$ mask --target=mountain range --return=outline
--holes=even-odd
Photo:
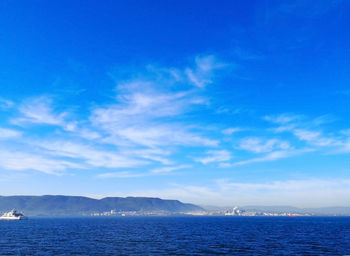
[[[176,214],[204,210],[200,207],[192,204],[183,203],[177,200],[164,200],[159,198],[137,197],[108,197],[100,199],[96,199],[79,196],[46,195],[42,196],[0,196],[0,212],[4,212],[13,209],[23,212],[29,216],[74,216],[89,215],[98,212],[105,212],[113,210],[117,212],[161,212],[171,214]]]

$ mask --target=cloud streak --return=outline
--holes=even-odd
[[[218,61],[213,55],[208,55],[210,56],[203,56],[199,57],[199,56],[195,58],[195,64],[196,64],[195,68],[189,68],[185,69],[185,73],[190,83],[197,87],[201,88],[205,87],[213,82],[211,78],[213,76],[213,72],[216,70],[221,69],[227,65],[223,63]]]
[[[179,118],[207,106],[208,100],[200,92],[206,85],[215,82],[215,75],[217,71],[224,68],[226,64],[219,62],[214,55],[195,57],[194,65],[184,68],[157,68],[148,65],[144,72],[127,80],[116,80],[117,85],[114,100],[108,104],[97,104],[93,106],[87,120],[71,120],[75,115],[65,110],[58,110],[52,99],[46,96],[42,96],[25,100],[18,106],[18,115],[11,119],[11,123],[18,126],[22,130],[15,130],[0,128],[0,139],[13,139],[22,135],[26,138],[20,143],[34,145],[44,159],[52,159],[46,161],[48,166],[55,161],[63,163],[59,158],[65,159],[63,164],[58,164],[56,169],[62,170],[69,169],[69,163],[76,167],[75,162],[79,162],[79,166],[88,169],[96,167],[109,168],[133,168],[157,163],[165,166],[157,169],[153,169],[153,173],[164,173],[186,167],[182,165],[174,167],[175,161],[170,159],[178,147],[217,147],[220,140],[210,138],[207,132],[196,123],[192,123],[190,119]],[[38,131],[45,129],[45,125],[61,128],[54,130],[46,131],[45,136],[33,138],[28,137],[25,130],[35,127]],[[37,164],[29,164],[28,169],[46,170],[48,174],[56,168],[49,167],[45,169]],[[12,105],[10,101],[0,100],[2,104]],[[46,136],[59,136],[55,140],[47,139]],[[176,85],[180,85],[181,90],[176,89]],[[30,155],[32,150],[28,150],[26,154]]]
[[[16,125],[34,124],[59,126],[63,128],[64,130],[71,131],[75,129],[75,122],[68,122],[64,120],[68,114],[67,112],[55,113],[51,107],[52,101],[49,97],[37,97],[37,98],[25,101],[18,109],[21,115],[21,117],[16,118],[12,120],[12,123]]]
[[[205,165],[210,163],[217,162],[225,162],[230,160],[231,158],[232,157],[230,152],[226,150],[212,150],[206,152],[207,156],[199,158],[195,158],[195,161],[199,162]]]
[[[3,128],[0,127],[0,139],[10,139],[14,138],[19,137],[22,135],[22,131],[21,133],[20,131],[11,129]]]
[[[17,152],[19,151],[14,152],[8,150],[0,149],[0,154],[1,156],[0,161],[0,165],[4,170],[20,171],[33,170],[41,172],[48,174],[61,174],[68,169],[84,169],[84,166],[68,161],[57,159],[47,157],[36,154],[24,152]]]
[[[101,167],[110,168],[115,168],[134,167],[148,164],[148,161],[138,159],[133,157],[127,156],[121,153],[95,149],[86,145],[64,141],[49,141],[45,142],[40,142],[36,144],[43,149],[48,150],[45,152],[54,156],[60,156],[69,158],[74,159],[79,159],[84,160],[87,166]]]
[[[290,144],[288,142],[275,139],[271,139],[264,141],[261,139],[256,137],[253,137],[249,138],[241,139],[239,147],[240,149],[250,151],[256,153],[261,153],[270,152],[274,150],[280,149],[281,150],[286,150],[291,148]]]
[[[221,164],[221,167],[228,167],[241,166],[255,163],[270,162],[278,160],[295,156],[304,153],[314,151],[311,149],[301,149],[299,150],[280,150],[271,152],[260,157],[257,157],[233,163]]]
[[[182,165],[178,166],[171,166],[158,168],[151,170],[151,173],[157,174],[164,173],[168,173],[172,172],[176,170],[184,169],[188,169],[192,167],[191,165]]]
[[[191,88],[180,91],[171,91],[165,87],[159,89],[161,84],[173,83],[177,83],[177,79],[169,83],[169,78],[160,79],[158,76],[156,80],[152,80],[146,79],[142,80],[138,79],[120,83],[117,87],[118,94],[116,103],[94,109],[90,119],[94,127],[98,127],[109,136],[109,141],[117,143],[129,143],[136,145],[152,148],[181,145],[190,146],[217,146],[219,141],[204,137],[198,133],[191,131],[191,125],[177,120],[179,115],[185,115],[195,109],[206,104],[206,99],[200,96],[196,96]],[[197,59],[197,66],[203,73],[210,72],[214,67],[212,57],[208,59],[202,60]]]

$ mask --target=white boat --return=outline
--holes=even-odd
[[[23,215],[23,214],[16,211],[17,210],[11,210],[13,211],[3,213],[0,217],[0,220],[19,220],[27,218]]]

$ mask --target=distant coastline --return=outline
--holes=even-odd
[[[208,207],[180,202],[179,200],[167,200],[158,198],[144,197],[108,197],[100,199],[96,199],[80,196],[45,195],[43,196],[0,196],[0,212],[6,212],[15,209],[25,213],[28,216],[93,216],[97,217],[102,216],[166,216],[181,215],[204,216],[288,216],[292,217],[297,216],[350,216],[350,207],[301,208],[289,206],[251,206],[239,207],[235,206],[229,207]]]

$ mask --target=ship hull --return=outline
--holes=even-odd
[[[0,217],[0,220],[22,220],[25,218],[23,217]]]

